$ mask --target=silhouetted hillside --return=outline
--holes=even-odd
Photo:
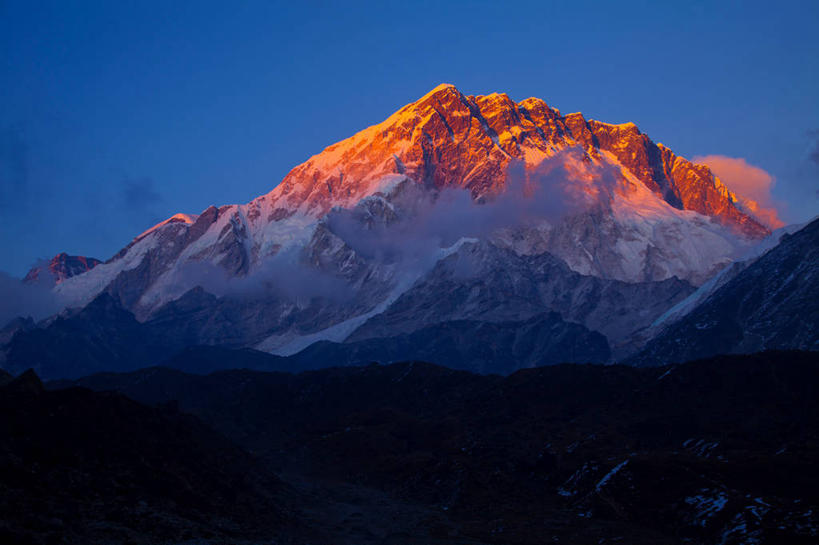
[[[192,416],[179,413],[173,404],[152,409],[116,393],[98,393],[81,387],[46,392],[36,375],[30,370],[0,388],[0,543],[165,543],[204,538],[230,542],[248,538],[270,540],[291,524],[292,492],[254,458]]]
[[[519,371],[507,377],[477,375],[418,362],[379,366],[336,368],[298,374],[224,371],[201,377],[161,368],[87,377],[78,383],[95,389],[119,391],[149,404],[174,401],[246,448],[259,454],[287,478],[335,489],[340,486],[381,491],[393,502],[421,506],[436,517],[416,527],[448,543],[544,543],[544,539],[575,543],[623,542],[636,543],[813,543],[819,530],[819,428],[819,400],[815,394],[819,379],[819,353],[773,352],[747,356],[725,356],[672,367],[642,369],[623,366],[563,365]],[[387,531],[357,542],[386,544]],[[376,524],[367,508],[360,506],[365,528]]]

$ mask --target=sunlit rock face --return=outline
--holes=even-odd
[[[584,161],[595,161],[621,168],[675,208],[698,212],[737,232],[756,238],[767,235],[767,229],[735,206],[731,195],[705,166],[692,164],[661,145],[656,145],[632,123],[616,125],[586,120],[579,112],[563,116],[540,99],[530,98],[515,104],[507,95],[465,96],[452,85],[441,85],[419,100],[404,107],[386,120],[328,148],[291,171],[277,188],[257,201],[271,202],[289,209],[301,207],[323,213],[335,205],[350,205],[379,189],[381,180],[390,175],[405,176],[431,187],[469,188],[475,198],[492,196],[505,188],[510,165],[519,160],[525,166],[525,176],[536,176],[539,164],[560,150],[575,146],[581,147]]]
[[[383,121],[333,145],[293,169],[273,190],[247,204],[210,207],[199,215],[178,214],[139,235],[108,262],[59,282],[54,291],[67,306],[82,306],[106,291],[143,322],[160,316],[172,324],[174,313],[198,300],[201,327],[185,326],[193,341],[209,344],[229,339],[232,346],[248,346],[290,354],[318,340],[343,341],[366,322],[384,313],[409,289],[435,272],[435,264],[479,241],[518,257],[548,256],[565,265],[559,273],[645,286],[645,311],[638,317],[634,308],[607,326],[609,342],[619,343],[685,296],[770,231],[735,205],[738,199],[704,166],[692,164],[641,133],[633,123],[615,125],[588,120],[578,113],[566,115],[533,97],[516,103],[506,95],[467,96],[445,83]],[[552,304],[547,296],[525,315],[554,311],[597,332],[600,326]],[[647,287],[655,282],[677,282],[672,289]],[[218,305],[223,319],[209,319],[211,305]],[[213,297],[182,296],[196,287]],[[486,317],[491,320],[511,318],[507,312]],[[431,325],[428,320],[411,320],[420,327]],[[614,299],[600,302],[601,308],[617,304]]]

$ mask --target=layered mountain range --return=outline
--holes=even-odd
[[[292,170],[272,191],[246,204],[211,207],[198,215],[178,214],[144,232],[104,264],[85,259],[85,271],[72,266],[56,276],[53,293],[68,310],[18,334],[6,331],[5,359],[17,349],[36,365],[49,359],[32,348],[49,344],[22,337],[76,329],[99,339],[99,309],[105,309],[106,327],[116,327],[116,314],[153,350],[145,354],[151,364],[186,346],[207,345],[254,349],[290,357],[319,341],[311,350],[349,363],[364,357],[390,361],[417,356],[414,346],[437,346],[455,366],[490,371],[564,361],[609,361],[632,355],[661,330],[656,321],[697,293],[697,288],[772,234],[769,228],[739,207],[742,197],[734,194],[705,166],[692,163],[641,133],[633,123],[611,124],[588,120],[578,113],[565,115],[535,97],[514,103],[507,95],[466,96],[451,85],[441,85],[383,121],[331,146]],[[84,351],[107,354],[129,352],[108,334],[105,352],[92,339]],[[477,331],[491,349],[479,355],[468,341]],[[407,350],[373,350],[372,346],[407,346]]]

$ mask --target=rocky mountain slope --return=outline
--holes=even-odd
[[[246,205],[211,207],[199,215],[178,214],[141,235],[97,271],[59,287],[59,292],[75,303],[87,302],[103,289],[134,292],[124,303],[145,313],[180,294],[184,265],[199,262],[213,263],[230,276],[246,275],[288,247],[309,245],[319,222],[334,207],[351,208],[370,197],[365,214],[389,223],[429,205],[443,188],[466,189],[475,202],[490,202],[519,189],[531,198],[522,211],[529,214],[526,236],[520,235],[518,218],[503,227],[513,227],[508,243],[523,253],[551,251],[579,272],[629,281],[666,279],[672,275],[699,283],[725,262],[738,242],[717,227],[758,240],[769,230],[733,205],[736,199],[706,167],[692,164],[641,134],[634,124],[614,125],[585,120],[579,113],[563,116],[536,98],[515,103],[505,95],[467,97],[452,86],[442,85],[384,121],[332,146],[291,171],[274,190]],[[408,184],[421,189],[422,203],[417,196],[396,204],[395,191]]]
[[[784,235],[778,245],[754,261],[679,320],[668,324],[631,362],[642,365],[654,365],[703,357],[724,353],[744,353],[767,349],[796,348],[807,350],[819,350],[819,233],[819,218],[795,233]]]
[[[613,347],[626,342],[630,335],[646,326],[667,307],[683,299],[694,290],[690,285],[675,278],[654,282],[631,283],[582,275],[570,270],[562,261],[547,253],[534,256],[517,254],[489,243],[464,244],[459,251],[439,261],[431,271],[417,282],[382,313],[363,324],[348,337],[348,342],[409,332],[423,326],[445,321],[467,319],[493,322],[525,319],[540,312],[545,308],[557,313],[568,321],[580,324],[605,336]]]
[[[2,363],[7,371],[18,374],[31,367],[41,376],[48,379],[74,378],[102,371],[128,371],[157,364],[196,373],[206,373],[219,369],[242,368],[289,371],[320,368],[329,365],[353,365],[375,361],[383,362],[402,361],[412,357],[434,361],[446,361],[451,367],[487,373],[508,373],[520,368],[568,362],[601,362],[610,359],[610,350],[605,337],[578,324],[566,322],[556,313],[534,316],[522,321],[500,322],[456,320],[434,324],[408,334],[349,343],[318,342],[295,354],[283,358],[247,348],[238,352],[215,346],[200,346],[182,330],[169,327],[163,320],[140,322],[109,295],[104,293],[74,315],[55,318],[47,327],[23,329],[8,342]],[[191,360],[202,367],[190,367]]]
[[[496,322],[473,320],[442,321],[401,334],[342,343],[319,341],[292,356],[283,359],[291,369],[313,369],[328,365],[357,365],[373,362],[387,363],[410,360],[445,362],[451,368],[483,373],[510,373],[517,369],[571,362],[604,362],[610,359],[610,350],[605,337],[578,324],[566,322],[555,312],[518,321]]]

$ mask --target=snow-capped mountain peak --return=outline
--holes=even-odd
[[[522,256],[555,255],[578,274],[625,282],[659,282],[674,277],[698,285],[770,231],[735,205],[737,199],[706,166],[691,163],[651,140],[632,123],[612,124],[586,119],[579,112],[565,115],[535,97],[516,102],[505,94],[465,95],[452,85],[442,84],[377,124],[331,146],[293,169],[274,189],[247,204],[211,207],[197,215],[178,214],[142,233],[108,262],[60,283],[55,289],[69,305],[83,305],[105,290],[144,320],[198,286],[217,296],[252,289],[255,297],[286,301],[266,306],[270,315],[253,342],[311,334],[382,307],[430,270],[442,249],[462,238],[482,238]],[[344,305],[323,307],[309,324],[294,325],[310,299],[292,281],[317,272],[343,284],[354,295]],[[362,232],[368,244],[390,242],[390,253],[412,249],[414,259],[383,259],[363,247]]]

